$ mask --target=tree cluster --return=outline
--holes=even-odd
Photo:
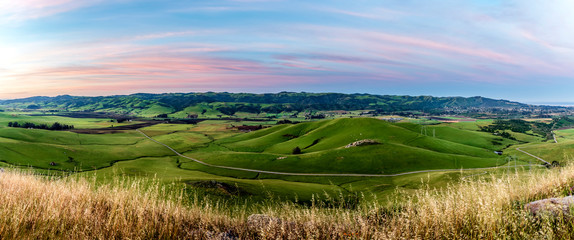
[[[498,130],[510,130],[514,132],[522,133],[526,133],[528,131],[532,130],[532,126],[529,122],[522,120],[516,119],[512,119],[510,120],[496,120],[490,125],[484,126],[480,126],[480,130],[486,132],[495,132]]]
[[[74,129],[74,125],[69,125],[63,124],[56,122],[50,125],[48,124],[38,124],[27,122],[21,124],[18,122],[9,122],[7,127],[22,128],[42,129],[49,130],[67,130]]]
[[[226,104],[226,105],[218,107],[215,109],[226,115],[231,116],[235,114],[237,112],[242,112],[253,113],[258,114],[262,112],[262,107],[258,104]],[[205,108],[204,111],[206,111]],[[202,114],[204,113],[203,111]]]
[[[132,119],[126,118],[122,118],[124,117],[120,118],[117,118],[115,119],[117,123],[122,123],[130,120]]]
[[[505,120],[495,120],[492,124],[485,126],[480,126],[480,131],[495,133],[497,133],[502,137],[514,140],[516,139],[512,135],[504,130],[509,130],[513,132],[529,134],[530,136],[533,133],[543,136],[549,139],[552,138],[551,132],[554,126],[559,122],[563,124],[568,125],[573,124],[567,120],[560,118],[556,118],[549,124],[541,122],[530,122],[522,120],[517,119]],[[528,131],[532,131],[532,133],[528,133]]]

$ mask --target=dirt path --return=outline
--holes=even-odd
[[[550,163],[539,157],[529,153],[525,151],[520,149],[521,148],[516,148],[516,150],[517,150],[528,155],[541,161],[547,164],[551,164]]]
[[[503,168],[513,168],[516,166],[505,166],[482,168],[454,169],[445,169],[427,170],[415,171],[393,174],[355,174],[347,173],[337,174],[333,174],[325,173],[327,174],[315,173],[296,173],[280,172],[260,170],[243,168],[224,166],[209,164],[194,158],[183,155],[167,145],[156,140],[152,138],[143,132],[138,129],[135,131],[137,131],[152,141],[161,145],[167,148],[173,152],[180,157],[188,159],[200,164],[211,167],[223,169],[242,171],[260,173],[279,175],[296,176],[320,176],[343,177],[391,177],[407,175],[420,173],[441,172],[469,171],[476,170],[483,170]],[[521,167],[532,166],[541,166],[539,165],[521,165]]]
[[[557,140],[556,136],[554,131],[551,131],[551,132],[553,136],[554,142],[557,143],[558,143]]]

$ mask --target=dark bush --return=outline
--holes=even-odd
[[[298,146],[294,148],[292,152],[292,154],[301,154],[301,150]]]

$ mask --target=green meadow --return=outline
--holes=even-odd
[[[44,174],[93,176],[102,182],[111,181],[119,176],[155,179],[166,184],[175,184],[188,190],[235,200],[249,199],[262,200],[274,197],[307,202],[319,195],[350,195],[363,194],[369,198],[382,199],[400,189],[408,191],[417,189],[424,185],[443,187],[462,178],[487,171],[494,173],[511,171],[512,168],[465,170],[460,169],[482,168],[525,165],[534,161],[530,157],[514,150],[515,146],[521,146],[550,160],[574,153],[567,143],[554,144],[560,148],[546,149],[541,137],[517,133],[511,133],[517,140],[506,139],[489,133],[477,131],[477,125],[488,124],[488,121],[420,125],[409,121],[393,123],[373,118],[344,118],[279,125],[267,123],[263,129],[250,132],[241,132],[232,126],[263,124],[259,122],[240,122],[225,120],[210,120],[194,124],[158,124],[140,129],[143,133],[185,155],[213,165],[289,173],[334,174],[368,174],[391,175],[416,171],[439,170],[401,175],[373,177],[361,176],[313,176],[279,175],[227,169],[203,165],[189,159],[180,157],[165,147],[150,140],[135,130],[112,131],[95,134],[15,128],[7,127],[8,122],[60,123],[73,125],[78,129],[104,128],[119,125],[106,119],[74,118],[51,116],[34,116],[0,112],[0,166],[33,169]],[[373,140],[378,144],[345,147],[360,140]],[[561,139],[567,139],[574,135],[566,130],[557,132]],[[506,153],[501,156],[495,154],[494,150],[502,150]],[[294,148],[299,148],[302,152],[294,154]],[[209,183],[219,183],[226,187]]]
[[[185,153],[203,161],[217,165],[285,172],[320,173],[392,174],[413,171],[436,169],[448,169],[494,167],[505,163],[504,158],[494,154],[493,150],[498,150],[509,144],[515,144],[515,141],[501,139],[486,133],[466,131],[444,126],[426,127],[426,133],[420,134],[420,125],[409,123],[399,123],[395,124],[372,118],[342,119],[309,122],[293,125],[281,125],[249,133],[241,134],[215,141],[206,147]],[[366,139],[376,140],[380,144],[345,148],[347,144]],[[291,154],[296,146],[301,149],[302,154]],[[431,128],[436,133],[428,135]],[[501,143],[493,146],[493,142]],[[186,167],[185,162],[182,167]]]
[[[554,143],[553,141],[549,141],[541,143],[534,142],[515,146],[509,150],[509,153],[515,155],[521,155],[521,153],[515,150],[516,147],[520,147],[520,149],[528,152],[536,156],[540,157],[549,162],[557,161],[562,165],[570,164],[574,156],[574,133],[573,129],[568,129],[566,130],[557,130],[555,131],[557,138],[558,143]],[[527,159],[532,162],[536,162],[537,160],[533,158]]]

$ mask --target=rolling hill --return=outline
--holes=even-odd
[[[264,113],[273,114],[286,112],[344,110],[348,111],[369,109],[377,113],[384,113],[406,111],[420,111],[432,113],[449,113],[474,112],[478,109],[498,109],[495,111],[531,111],[543,109],[548,110],[563,110],[565,107],[535,106],[504,100],[498,100],[481,97],[443,97],[421,96],[405,96],[358,94],[326,93],[300,93],[286,92],[263,94],[241,93],[220,93],[208,92],[206,93],[189,93],[139,94],[95,97],[86,97],[65,95],[54,97],[35,97],[0,101],[0,107],[5,109],[34,110],[40,110],[56,112],[62,111],[79,112],[105,112],[119,114],[130,114],[140,116],[155,116],[161,114],[169,114],[173,117],[185,117],[190,113],[202,116],[231,115],[242,112],[256,114]]]
[[[427,134],[421,134],[421,126],[407,123],[393,123],[371,118],[361,118],[345,119],[340,119],[309,122],[291,125],[282,125],[218,140],[207,147],[188,152],[189,155],[213,164],[274,171],[313,173],[367,173],[371,174],[392,173],[433,169],[448,169],[490,167],[505,164],[505,159],[493,153],[493,150],[499,150],[510,144],[515,144],[515,141],[504,139],[485,133],[463,130],[446,126],[427,127]],[[355,142],[368,139],[380,143],[365,146],[345,147]],[[301,154],[292,154],[296,146],[301,150]],[[435,129],[435,136],[428,135],[429,129]]]

